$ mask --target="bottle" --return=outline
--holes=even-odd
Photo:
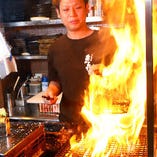
[[[46,75],[43,75],[42,78],[41,82],[42,81],[41,83],[42,85],[42,91],[46,91],[46,90],[48,87],[48,79]]]

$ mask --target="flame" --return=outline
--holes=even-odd
[[[139,135],[145,119],[146,90],[146,71],[145,32],[145,0],[135,0],[130,6],[125,8],[132,15],[129,21],[127,17],[127,19],[124,26],[120,28],[111,28],[111,31],[117,42],[118,48],[114,56],[112,64],[106,67],[104,65],[103,68],[102,75],[98,75],[94,74],[90,76],[89,90],[85,92],[84,103],[81,113],[85,120],[87,120],[91,125],[86,134],[82,134],[80,141],[76,140],[77,136],[73,136],[70,141],[71,150],[65,156],[78,156],[81,150],[84,152],[82,156],[101,157],[106,157],[111,155],[114,151],[114,147],[108,148],[109,143],[114,140],[119,147],[127,146],[127,151],[119,150],[119,155],[127,156],[127,152],[134,151],[133,145],[139,142]],[[154,26],[156,23],[157,18],[155,18]],[[112,5],[114,5],[114,0],[112,0]],[[157,50],[157,47],[153,48]],[[157,39],[155,35],[155,39]]]

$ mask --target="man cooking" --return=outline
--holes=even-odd
[[[53,104],[55,103],[60,92],[64,92],[62,98],[60,105],[60,121],[78,122],[82,119],[80,113],[82,107],[84,102],[84,93],[88,88],[89,81],[89,77],[92,73],[97,71],[99,64],[103,62],[104,65],[108,65],[111,61],[116,48],[116,44],[114,38],[110,34],[109,29],[104,29],[97,31],[89,28],[86,22],[86,18],[88,14],[89,9],[89,5],[88,0],[54,0],[52,5],[55,5],[57,14],[62,21],[67,31],[67,33],[56,40],[52,45],[49,50],[48,57],[48,69],[49,85],[44,97],[50,97],[49,103]]]

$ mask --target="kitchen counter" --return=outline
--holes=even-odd
[[[0,156],[5,156],[10,157],[17,156],[21,157],[23,156],[27,157],[32,156],[39,156],[43,154],[45,150],[45,134],[43,125],[39,125],[38,123],[21,123],[11,122],[11,128],[10,126],[11,133],[7,136],[0,136]]]
[[[72,135],[74,126],[68,123],[57,123],[46,121],[47,122],[42,122],[31,120],[23,120],[19,119],[17,120],[10,120],[11,128],[11,132],[12,133],[7,136],[0,136],[0,157],[14,157],[12,156],[20,157],[24,157],[22,156],[29,157],[31,156],[36,157],[44,157],[51,156],[51,157],[55,156],[58,152],[64,145],[68,143],[69,139]]]
[[[54,112],[53,113],[51,109],[50,111],[45,110],[45,106],[44,108],[42,112],[41,113],[41,108],[40,109],[39,106],[40,103],[40,108],[42,103],[43,104],[44,103],[43,100],[42,96],[44,93],[45,92],[41,92],[35,95],[30,97],[30,95],[27,99],[23,99],[25,100],[23,103],[15,103],[15,105],[12,110],[12,114],[9,116],[11,120],[33,120],[44,121],[59,122],[59,104],[61,100],[62,94],[59,95],[56,104],[52,106],[52,108],[55,107],[56,111]],[[16,100],[14,101],[16,102]]]

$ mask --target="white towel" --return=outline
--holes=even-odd
[[[0,78],[2,79],[10,73],[13,72],[17,72],[17,67],[16,62],[10,51],[11,51],[11,49],[7,43],[1,32],[0,33]]]
[[[11,53],[10,52],[11,49],[7,43],[4,37],[0,31],[0,61],[8,57],[10,57]]]

